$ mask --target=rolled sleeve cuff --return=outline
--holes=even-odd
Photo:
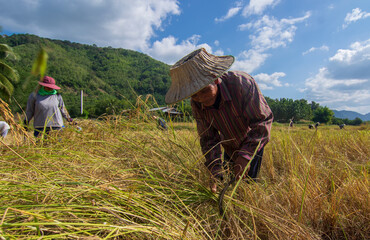
[[[240,156],[244,158],[249,161],[251,160],[254,152],[252,152],[245,150],[242,149],[242,150],[238,152],[238,156]]]

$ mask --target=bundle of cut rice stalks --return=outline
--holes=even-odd
[[[23,144],[25,139],[29,140],[31,143],[35,144],[34,139],[30,138],[27,132],[24,128],[23,126],[22,126],[14,120],[14,116],[11,111],[8,104],[5,102],[0,98],[0,116],[2,116],[4,120],[5,121],[12,127],[12,131],[14,138],[14,143],[17,145]],[[6,145],[2,139],[1,143]]]

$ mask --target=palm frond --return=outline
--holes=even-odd
[[[4,59],[8,57],[14,57],[12,58],[16,59],[16,56],[13,51],[11,47],[6,44],[0,44],[0,59]]]
[[[10,67],[10,66],[3,62],[0,62],[0,75],[2,75],[10,81],[14,83],[18,82],[19,78],[17,71]]]
[[[0,98],[5,99],[3,100],[9,101],[10,99],[11,94],[13,93],[14,89],[13,85],[9,82],[9,80],[5,78],[5,77],[0,74]]]

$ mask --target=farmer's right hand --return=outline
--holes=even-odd
[[[239,180],[239,178],[245,179],[248,174],[250,167],[250,165],[248,165],[249,161],[245,158],[241,156],[238,156],[234,163],[234,174],[236,178],[236,180]],[[243,172],[245,174],[242,176]],[[247,168],[246,170],[244,169]]]

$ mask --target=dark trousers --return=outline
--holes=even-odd
[[[257,153],[252,160],[250,164],[250,169],[248,173],[248,177],[255,181],[259,172],[262,160],[263,153],[264,149],[264,147],[257,152]],[[234,163],[232,159],[230,159],[230,157],[225,151],[224,154],[224,163],[228,164],[229,166],[231,165],[232,167]]]
[[[45,139],[46,137],[49,133],[50,131],[55,130],[59,130],[59,131],[63,128],[59,127],[46,127],[45,130]],[[34,132],[34,136],[37,137],[44,132],[44,128],[35,128]]]

